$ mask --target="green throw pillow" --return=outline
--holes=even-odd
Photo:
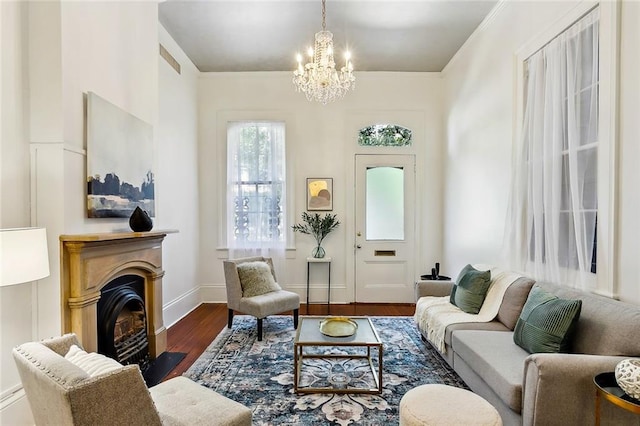
[[[480,310],[485,298],[491,282],[491,275],[490,271],[478,271],[470,265],[466,265],[461,271],[451,292],[450,298],[450,302],[458,307],[465,312],[473,314],[477,314]]]
[[[531,290],[514,329],[514,343],[531,353],[551,353],[562,352],[566,353],[570,351],[571,338],[580,314],[582,300],[561,299],[539,287],[535,286]]]
[[[279,290],[282,288],[276,283],[272,273],[270,265],[262,261],[256,261],[254,262],[245,262],[237,265],[238,274],[243,292],[243,297],[251,297],[260,295]]]

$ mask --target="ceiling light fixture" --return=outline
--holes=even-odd
[[[315,33],[315,49],[309,48],[308,53],[311,61],[302,66],[302,55],[297,55],[298,66],[294,73],[293,82],[298,92],[304,92],[308,100],[316,100],[324,105],[341,97],[349,90],[355,87],[355,78],[353,74],[353,66],[350,60],[350,52],[345,52],[345,66],[336,71],[333,53],[333,34],[326,30],[326,17],[325,4],[326,0],[322,0],[322,31]]]

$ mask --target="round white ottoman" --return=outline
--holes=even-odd
[[[460,388],[438,384],[428,384],[419,386],[409,391],[401,398],[399,410],[400,416],[399,426],[430,425],[501,426],[502,422],[500,415],[494,407],[481,397],[469,391]]]

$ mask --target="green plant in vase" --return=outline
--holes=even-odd
[[[292,226],[294,232],[298,232],[305,234],[312,235],[316,241],[317,244],[312,253],[313,258],[323,258],[325,255],[325,250],[321,247],[322,242],[326,236],[339,226],[340,223],[337,219],[337,214],[328,214],[328,213],[323,216],[317,213],[311,215],[303,211],[302,216],[303,224],[296,224]]]

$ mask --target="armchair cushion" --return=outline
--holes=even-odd
[[[276,283],[272,273],[271,268],[266,262],[260,261],[253,262],[248,262],[237,264],[238,273],[243,293],[243,297],[252,297],[262,295],[271,292],[281,290],[281,287]]]
[[[123,365],[119,363],[115,360],[98,353],[88,353],[80,348],[76,345],[72,345],[65,357],[69,361],[83,370],[91,377],[93,377],[123,368]]]

